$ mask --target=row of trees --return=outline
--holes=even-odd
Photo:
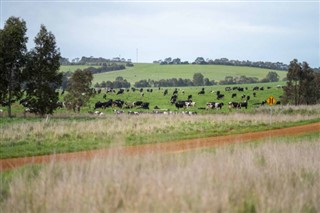
[[[251,77],[241,76],[240,77],[226,76],[224,80],[219,81],[220,86],[221,85],[234,84],[244,84],[261,83],[274,82],[278,82],[279,80],[279,75],[275,72],[269,72],[266,76],[266,77],[260,80],[259,79],[255,77]]]
[[[216,59],[214,60],[209,58],[205,59],[202,57],[197,57],[194,62],[191,62],[191,64],[205,65],[219,65],[240,66],[245,66],[262,68],[278,70],[284,70],[284,71],[288,70],[288,65],[281,62],[275,62],[277,63],[271,62],[264,62],[262,61],[254,62],[247,60],[240,61],[238,60],[230,60],[226,58]],[[161,65],[184,64],[190,64],[188,61],[183,61],[179,58],[173,58],[169,57],[162,60],[155,61],[152,63],[158,63]]]
[[[121,63],[129,65],[129,66],[132,65],[131,60],[132,59],[127,59],[118,57],[111,59],[107,59],[100,57],[92,57],[94,56],[88,57],[82,56],[80,60],[80,58],[75,58],[70,61],[68,58],[61,57],[60,60],[60,64],[63,65],[81,65],[100,66],[105,66],[109,64],[122,62]]]
[[[27,27],[25,21],[15,17],[10,17],[6,22],[4,27],[0,32],[0,64],[1,68],[0,93],[0,100],[8,104],[8,113],[11,118],[11,104],[15,99],[19,99],[24,95],[23,90],[24,90],[30,106],[33,111],[43,115],[52,113],[56,106],[48,103],[56,103],[58,100],[58,96],[55,90],[60,87],[62,79],[62,74],[58,72],[60,64],[59,62],[60,56],[59,50],[56,46],[55,37],[51,32],[48,32],[45,26],[41,25],[40,30],[34,40],[35,46],[29,53],[26,46],[28,39],[26,36]]]
[[[10,17],[6,22],[4,28],[0,30],[0,101],[2,105],[8,105],[8,116],[12,117],[11,106],[12,103],[24,97],[27,101],[30,112],[41,115],[50,114],[58,107],[57,103],[59,99],[59,93],[56,91],[60,88],[63,81],[63,75],[59,71],[61,57],[60,52],[56,45],[55,36],[47,30],[45,26],[41,25],[40,30],[34,40],[35,46],[32,50],[28,51],[26,45],[28,39],[26,36],[27,26],[25,21],[16,17]],[[68,83],[67,90],[69,94],[64,99],[72,109],[76,106],[81,106],[91,94],[90,89],[93,77],[91,71],[85,71],[77,70],[69,79],[65,78],[64,81]]]
[[[122,77],[120,76],[116,78],[115,81],[104,81],[100,83],[96,83],[94,86],[94,87],[99,88],[130,88],[131,86],[130,82],[129,82],[125,79]]]

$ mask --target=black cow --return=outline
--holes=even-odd
[[[165,89],[163,94],[165,97],[168,93],[168,89]]]
[[[234,93],[232,94],[232,98],[235,98],[237,95],[238,94]]]
[[[113,106],[115,106],[121,108],[122,108],[122,107],[124,103],[124,101],[120,100],[116,100],[113,102]]]
[[[114,100],[110,99],[106,102],[102,102],[98,101],[95,105],[95,108],[93,109],[104,108],[102,109],[107,108],[112,106],[113,101]]]
[[[139,108],[144,109],[149,109],[149,103],[147,102],[143,102]]]
[[[124,89],[119,89],[119,92],[118,90],[117,95],[122,94],[124,93]]]
[[[188,95],[188,96],[187,100],[190,101],[192,100],[192,95]]]
[[[239,106],[239,103],[235,102],[229,102],[228,105],[229,109],[236,108],[240,107]]]
[[[258,88],[260,87],[256,86],[254,88],[253,86],[253,91],[256,91],[260,89]]]
[[[186,106],[186,105],[185,101],[179,101],[175,103],[176,108],[179,110],[181,108],[185,108]]]
[[[244,88],[240,87],[239,86],[238,91],[244,91]]]
[[[133,103],[134,108],[135,107],[138,106],[142,106],[140,105],[144,102],[140,101],[137,101]]]
[[[248,103],[245,101],[240,103],[239,103],[238,107],[240,110],[243,106],[246,110],[248,106]]]
[[[172,96],[170,100],[171,104],[174,104],[176,101],[178,97],[176,94]]]
[[[224,98],[224,94],[220,94],[218,95],[217,96],[218,101],[219,100],[223,98]]]

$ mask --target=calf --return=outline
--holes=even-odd
[[[239,104],[240,103],[234,102],[229,102],[228,105],[229,109],[236,108],[238,108]]]

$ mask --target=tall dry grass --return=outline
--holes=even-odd
[[[267,113],[250,114],[236,113],[231,114],[225,114],[203,115],[192,116],[182,115],[156,115],[142,114],[138,116],[125,115],[107,115],[100,119],[87,121],[71,120],[49,120],[49,122],[44,121],[21,123],[15,123],[8,125],[4,125],[0,130],[0,143],[4,144],[6,141],[10,143],[13,141],[25,140],[29,137],[52,139],[57,139],[62,138],[67,135],[71,135],[75,137],[80,136],[93,135],[125,137],[130,134],[148,134],[165,132],[177,130],[179,131],[187,125],[194,125],[203,123],[221,128],[232,125],[238,125],[255,126],[261,124],[269,125],[270,117]],[[320,113],[316,114],[300,114],[288,115],[281,113],[274,116],[273,120],[273,124],[276,124],[284,122],[292,122],[312,119],[320,117]]]
[[[268,142],[261,144],[228,146],[211,151],[199,151],[183,154],[173,154],[157,155],[151,154],[146,156],[130,157],[118,155],[102,158],[97,158],[90,161],[62,163],[53,163],[44,167],[37,175],[31,175],[27,172],[15,177],[10,185],[9,197],[0,206],[3,212],[138,212],[320,212],[320,139],[316,137],[310,141],[299,141],[294,143],[282,142]]]

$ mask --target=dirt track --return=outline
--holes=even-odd
[[[181,152],[196,149],[220,146],[226,144],[244,142],[261,139],[283,136],[290,136],[314,132],[320,132],[320,122],[306,125],[273,130],[250,133],[232,135],[228,136],[221,136],[187,140],[155,144],[151,144],[136,146],[112,148],[108,149],[96,150],[50,155],[8,159],[0,159],[0,172],[22,166],[26,164],[35,163],[47,163],[51,161],[63,161],[81,159],[91,159],[95,157],[101,157],[117,153],[117,154],[132,155],[137,155],[149,153],[170,152]]]

